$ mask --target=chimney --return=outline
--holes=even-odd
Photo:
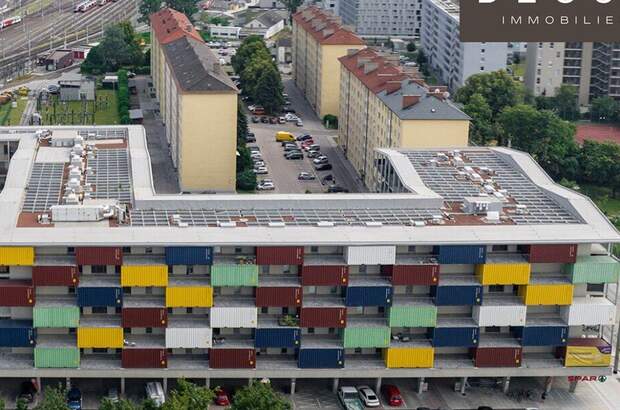
[[[358,51],[357,49],[347,49],[347,56],[351,56],[355,55]]]
[[[404,95],[402,101],[402,109],[407,109],[416,104],[420,101],[421,96],[419,95]]]
[[[327,37],[335,33],[335,30],[333,29],[326,29],[324,30],[323,31],[323,37]]]
[[[386,92],[388,95],[393,93],[401,89],[401,81],[388,81],[386,85]]]
[[[366,57],[359,57],[357,61],[357,67],[359,68],[365,65],[366,63],[370,61],[370,58]]]
[[[364,74],[368,74],[372,72],[378,68],[378,64],[373,62],[368,62],[364,64]]]

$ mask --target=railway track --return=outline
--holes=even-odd
[[[31,15],[25,18],[22,24],[10,27],[0,32],[0,41],[3,51],[0,55],[0,67],[3,71],[10,70],[12,66],[17,66],[33,58],[38,54],[46,50],[56,48],[65,44],[70,45],[86,42],[101,36],[105,26],[115,22],[131,19],[137,15],[137,5],[135,0],[120,0],[92,10],[85,13],[74,13],[72,3],[68,2],[61,5],[61,9],[50,7],[45,17]]]

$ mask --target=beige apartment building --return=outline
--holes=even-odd
[[[151,16],[152,42],[151,58],[153,82],[159,102],[161,117],[165,126],[166,136],[174,166],[178,168],[179,182],[182,192],[234,192],[236,184],[236,153],[237,89],[219,64],[219,60],[199,35],[185,15],[171,9],[164,9]]]
[[[292,51],[293,68],[292,73],[296,85],[304,94],[318,116],[322,119],[326,114],[338,115],[339,107],[340,72],[338,59],[346,54],[348,49],[359,49],[365,47],[365,42],[350,30],[352,29],[343,26],[339,18],[326,11],[314,6],[310,6],[293,15],[293,34]]]
[[[470,118],[451,102],[444,86],[429,86],[413,72],[405,71],[399,66],[398,61],[369,48],[361,50],[352,50],[345,56],[340,59],[340,79],[339,144],[367,187],[372,189],[376,182],[374,166],[374,153],[376,148],[448,148],[467,146]]]

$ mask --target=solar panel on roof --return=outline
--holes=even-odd
[[[87,175],[86,183],[94,184],[94,191],[90,196],[95,199],[116,199],[123,203],[130,203],[132,198],[132,193],[129,160],[129,154],[127,149],[123,148],[119,149],[101,149],[97,151],[96,158],[88,161],[88,167],[93,169],[95,175]]]
[[[59,204],[61,195],[63,173],[65,164],[59,163],[34,163],[31,172],[22,209],[25,212],[41,212],[50,210],[51,206]]]

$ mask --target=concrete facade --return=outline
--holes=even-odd
[[[413,73],[405,73],[395,61],[370,49],[363,49],[341,58],[339,133],[339,144],[365,184],[371,189],[375,186],[373,155],[375,149],[380,147],[401,148],[437,148],[461,146],[466,145],[468,140],[469,117],[444,98],[445,87],[429,87]]]
[[[293,64],[292,72],[295,83],[302,91],[316,113],[321,118],[327,114],[338,115],[339,107],[340,72],[338,58],[346,55],[347,50],[363,48],[365,43],[353,33],[342,26],[339,19],[330,13],[314,7],[310,7],[300,11],[293,16],[292,56]]]
[[[378,36],[387,38],[394,36],[413,38],[419,37],[422,17],[422,0],[341,0],[339,6],[338,15],[342,17],[343,23],[353,26],[357,34],[363,36]]]
[[[151,16],[152,30],[152,68],[153,82],[160,104],[160,110],[166,129],[166,136],[174,166],[178,168],[181,190],[191,192],[234,192],[236,183],[236,134],[237,90],[220,66],[219,61],[192,26],[184,15],[170,9],[165,9]],[[187,67],[188,63],[192,66],[190,71]]]
[[[427,57],[430,64],[442,82],[448,86],[452,92],[462,86],[469,77],[476,74],[485,73],[501,70],[506,68],[508,50],[508,43],[489,43],[461,42],[459,33],[460,17],[460,10],[457,4],[451,0],[425,0],[422,7],[421,46]]]

